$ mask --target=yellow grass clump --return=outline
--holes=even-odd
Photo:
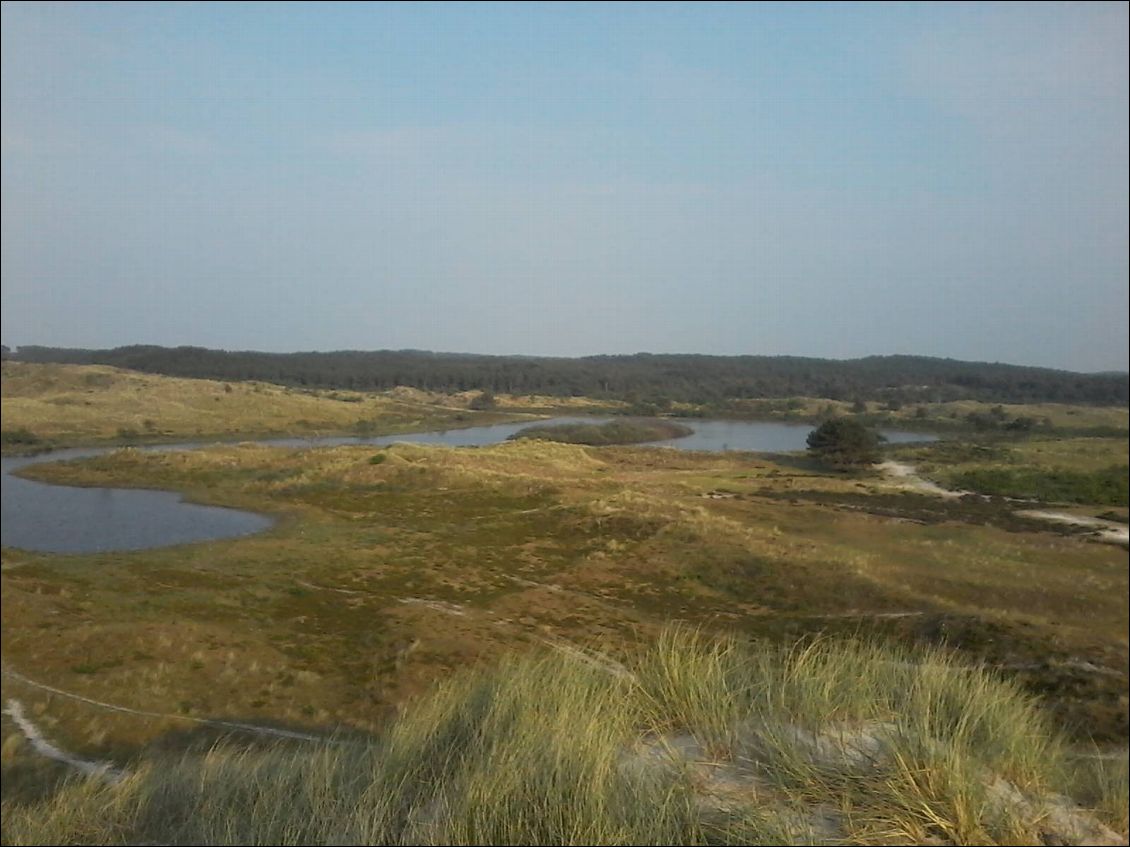
[[[778,650],[674,627],[624,667],[602,657],[553,654],[511,655],[494,669],[460,674],[403,710],[401,717],[378,737],[250,745],[224,741],[203,752],[145,754],[120,782],[73,778],[41,802],[8,803],[3,813],[5,844],[476,844],[511,844],[1118,843],[1125,838],[1125,791],[1124,762],[1101,769],[1073,769],[1063,741],[1019,689],[976,667],[962,666],[941,652],[897,650],[867,642],[820,640]],[[1094,805],[1083,809],[1068,794]]]

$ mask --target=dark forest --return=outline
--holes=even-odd
[[[100,350],[25,346],[4,355],[20,361],[42,363],[101,364],[164,375],[232,380],[261,380],[293,386],[376,391],[401,385],[442,392],[479,390],[502,393],[713,403],[726,399],[808,396],[842,400],[879,400],[908,403],[971,399],[1003,403],[1059,402],[1093,404],[1125,404],[1128,400],[1127,374],[1082,374],[1042,368],[900,355],[844,360],[792,357],[661,354],[608,355],[573,358],[474,355],[403,350],[274,353],[216,350],[194,347],[131,346]]]

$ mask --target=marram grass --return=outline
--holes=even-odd
[[[496,844],[1043,843],[1117,843],[1125,834],[1126,760],[1070,759],[1064,743],[1016,687],[936,652],[900,651],[865,643],[819,640],[782,651],[672,627],[620,675],[557,653],[509,658],[493,670],[458,675],[404,711],[382,736],[368,741],[340,738],[324,744],[218,745],[205,753],[151,754],[115,785],[76,777],[43,802],[6,805],[2,813],[5,844]],[[1063,792],[1092,805],[1094,813],[1078,808]]]

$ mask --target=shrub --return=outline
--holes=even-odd
[[[5,430],[0,431],[0,443],[3,446],[27,446],[36,445],[41,443],[41,439],[26,428],[21,428]]]
[[[855,420],[848,418],[838,417],[827,420],[809,434],[807,442],[810,452],[829,464],[842,468],[867,465],[878,462],[880,458],[879,447],[882,438],[877,433]]]
[[[496,408],[497,402],[493,394],[489,391],[484,390],[469,402],[469,408],[473,410],[482,411],[492,410]]]

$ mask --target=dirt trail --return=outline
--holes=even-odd
[[[14,699],[8,699],[2,712],[11,718],[34,750],[43,757],[60,762],[88,776],[100,778],[108,782],[118,782],[126,776],[125,772],[113,767],[111,763],[83,759],[73,755],[50,743],[24,713],[21,702]]]
[[[957,499],[971,492],[947,489],[935,483],[920,476],[915,468],[909,464],[892,460],[881,462],[877,467],[891,478],[898,481],[908,488],[915,491],[932,494],[949,499]]]
[[[1019,510],[1015,513],[1021,516],[1034,518],[1051,522],[1061,523],[1090,528],[1095,530],[1095,539],[1111,543],[1126,545],[1130,544],[1130,526],[1124,525],[1115,522],[1092,517],[1051,510],[1038,509],[1040,510]]]
[[[1016,515],[1054,523],[1073,525],[1093,530],[1089,537],[1097,541],[1122,545],[1130,545],[1130,527],[1102,519],[1049,509],[1016,509]],[[911,490],[934,495],[949,499],[957,499],[974,493],[968,491],[947,489],[922,477],[912,465],[888,459],[876,466],[889,477]],[[1022,504],[1035,505],[1034,501],[1014,501]]]
[[[40,690],[106,710],[154,719],[182,721],[257,734],[305,741],[325,743],[338,743],[333,739],[301,732],[237,722],[147,711],[96,700],[38,682],[6,667],[1,670],[3,676]]]

